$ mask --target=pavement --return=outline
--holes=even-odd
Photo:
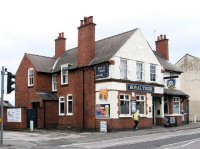
[[[191,123],[176,127],[171,127],[153,126],[152,128],[140,129],[135,131],[131,130],[119,131],[111,131],[107,133],[94,132],[88,131],[80,132],[68,130],[45,130],[37,129],[32,132],[28,130],[24,131],[4,131],[4,141],[3,146],[0,146],[0,149],[15,149],[20,148],[18,149],[24,148],[28,149],[29,148],[57,148],[57,146],[60,146],[60,148],[64,148],[69,145],[72,144],[83,144],[89,142],[99,142],[108,140],[112,140],[121,138],[125,138],[135,136],[140,136],[165,132],[174,132],[183,130],[188,129],[196,129],[200,128],[200,122],[196,122],[198,123]]]

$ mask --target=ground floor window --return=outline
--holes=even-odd
[[[64,97],[60,97],[59,100],[59,115],[64,115],[65,113],[65,98]]]
[[[173,97],[173,113],[176,114],[180,114],[180,98],[178,97]]]
[[[140,111],[138,112],[141,114],[146,114],[146,100],[144,95],[136,95],[136,109]]]
[[[130,104],[130,95],[126,94],[120,94],[120,114],[124,114],[125,116],[125,114],[130,115],[131,111]]]
[[[169,112],[169,103],[167,98],[164,98],[164,114],[168,114]]]
[[[67,95],[67,115],[72,115],[73,113],[73,97],[70,93],[70,95]]]

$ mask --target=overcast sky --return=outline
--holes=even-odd
[[[200,58],[200,42],[197,41],[200,40],[200,5],[198,0],[118,0],[0,0],[0,66],[4,66],[13,73],[16,73],[18,67],[25,53],[29,53],[53,57],[54,53],[54,41],[57,37],[59,32],[64,32],[67,39],[66,42],[67,49],[69,49],[77,46],[77,28],[84,16],[93,16],[96,24],[96,40],[97,40],[111,36],[137,28],[140,28],[146,39],[150,44],[153,49],[155,49],[154,39],[161,34],[165,34],[169,40],[170,56],[170,62],[175,63],[187,53]],[[5,99],[11,101],[13,104],[14,92],[10,95],[5,95]]]

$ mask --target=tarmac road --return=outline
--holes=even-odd
[[[151,129],[144,129],[136,131],[128,130],[130,131],[124,131],[110,132],[105,134],[97,132],[78,132],[63,130],[64,131],[54,130],[35,130],[34,132],[22,131],[4,131],[4,145],[0,147],[2,149],[62,149],[66,149],[95,148],[110,148],[120,149],[122,148],[127,149],[131,148],[132,149],[136,148],[138,149],[142,148],[143,149],[147,148],[148,149],[154,148],[161,149],[168,148],[170,149],[175,147],[179,149],[185,149],[188,147],[194,149],[200,145],[200,122],[195,124],[191,124],[178,127],[168,127],[170,128],[162,127],[154,127]]]

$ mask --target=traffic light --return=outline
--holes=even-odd
[[[14,76],[11,72],[7,72],[7,94],[9,94],[14,90],[16,89],[11,86],[16,83],[15,82],[13,79],[15,79],[15,74]]]

